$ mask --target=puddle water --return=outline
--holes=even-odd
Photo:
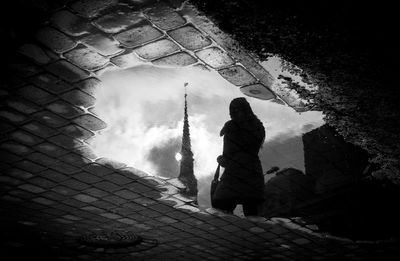
[[[179,173],[179,159],[177,154],[181,148],[184,111],[184,83],[188,83],[187,96],[191,143],[194,156],[194,172],[198,182],[198,203],[201,208],[210,208],[209,185],[217,166],[216,157],[222,153],[222,139],[219,135],[220,130],[229,117],[229,104],[232,99],[238,97],[246,97],[252,107],[254,112],[263,123],[266,130],[266,139],[260,154],[264,172],[275,166],[282,168],[291,167],[305,172],[302,134],[324,125],[322,112],[313,111],[298,113],[290,107],[266,100],[262,100],[244,95],[239,88],[231,84],[214,71],[209,71],[196,66],[187,68],[170,68],[141,65],[122,70],[105,72],[99,77],[103,86],[96,92],[96,114],[107,123],[108,127],[100,132],[90,143],[97,156],[110,158],[142,170],[152,175],[168,178],[176,178]],[[274,175],[266,175],[264,179],[269,180]]]

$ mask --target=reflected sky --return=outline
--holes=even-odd
[[[238,97],[246,97],[256,114],[263,123],[266,130],[266,139],[260,154],[264,172],[274,166],[282,168],[291,167],[304,171],[304,163],[302,134],[323,125],[323,116],[321,112],[307,112],[299,113],[287,106],[246,96],[236,87],[221,77],[217,72],[205,70],[200,67],[180,68],[165,68],[146,65],[142,65],[122,70],[105,72],[100,76],[103,86],[96,91],[96,114],[109,125],[90,142],[96,155],[113,159],[142,170],[150,174],[165,177],[177,177],[179,173],[179,163],[175,157],[180,150],[183,124],[184,102],[184,82],[190,83],[187,88],[188,98],[188,108],[192,148],[195,160],[194,171],[199,183],[199,205],[209,205],[209,185],[217,165],[216,158],[222,151],[222,139],[219,135],[220,130],[229,117],[229,104],[232,99]],[[268,67],[274,64],[263,64]]]

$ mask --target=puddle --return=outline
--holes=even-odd
[[[209,71],[195,66],[187,68],[170,68],[141,65],[122,70],[105,72],[99,77],[103,86],[96,93],[96,114],[109,125],[90,142],[96,155],[113,159],[142,170],[152,175],[175,179],[179,173],[179,159],[177,154],[181,149],[184,109],[184,84],[188,82],[187,91],[188,110],[192,150],[194,155],[194,173],[198,181],[198,203],[201,209],[210,207],[209,196],[209,185],[217,166],[216,157],[222,153],[222,139],[219,135],[220,130],[229,117],[229,104],[232,99],[238,97],[246,97],[256,114],[263,123],[266,130],[266,139],[260,154],[264,172],[275,166],[281,168],[292,167],[305,172],[302,134],[324,125],[322,112],[313,111],[298,113],[290,107],[267,100],[262,100],[244,95],[239,88],[231,84],[214,71]],[[266,181],[274,175],[266,175]]]

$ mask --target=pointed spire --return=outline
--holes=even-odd
[[[194,175],[193,166],[194,159],[193,154],[191,150],[190,131],[188,116],[187,96],[187,92],[186,88],[189,83],[184,83],[185,91],[184,98],[185,102],[184,105],[184,120],[183,129],[181,150],[180,155],[181,153],[182,158],[180,162],[180,168],[179,179],[184,183],[186,187],[186,191],[183,193],[189,196],[197,196],[197,181]]]

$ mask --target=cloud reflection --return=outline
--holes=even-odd
[[[222,78],[218,73],[194,67],[188,68],[160,68],[144,65],[123,70],[106,72],[100,76],[103,86],[96,93],[96,112],[109,126],[99,133],[91,143],[92,148],[99,157],[107,157],[142,170],[152,175],[157,175],[167,177],[177,177],[179,173],[179,163],[174,156],[179,152],[183,123],[184,93],[183,83],[188,82],[188,108],[192,149],[195,158],[194,171],[196,176],[199,180],[199,204],[208,204],[209,184],[217,165],[216,158],[222,151],[222,140],[219,136],[219,132],[223,125],[229,118],[229,103],[234,98],[244,96],[239,89]],[[322,125],[322,112],[307,112],[300,114],[289,107],[245,96],[255,112],[266,128],[266,138],[263,150],[260,154],[264,171],[275,165],[282,167],[292,166],[304,170],[304,162],[301,135],[305,130],[309,131]]]

